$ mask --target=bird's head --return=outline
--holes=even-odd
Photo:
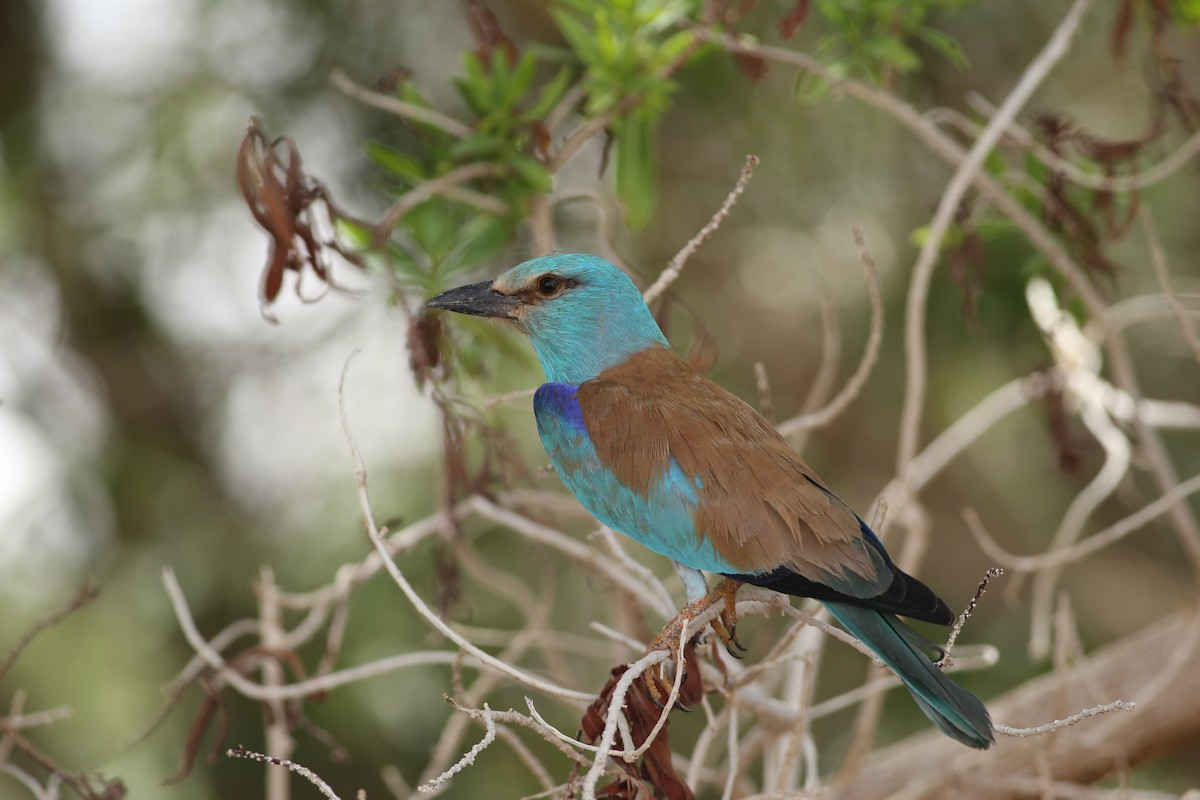
[[[451,289],[428,300],[427,307],[501,319],[514,324],[528,335],[549,381],[578,385],[649,347],[668,345],[636,286],[622,270],[600,257],[582,254],[561,254],[526,261],[493,280]]]

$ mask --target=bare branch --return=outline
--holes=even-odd
[[[401,196],[392,206],[375,227],[374,237],[376,246],[381,246],[387,239],[401,218],[416,207],[433,197],[459,187],[463,183],[485,177],[498,175],[502,170],[497,164],[480,161],[460,166],[436,178],[423,182]]]
[[[1071,546],[1051,550],[1036,556],[1022,556],[1013,554],[1002,548],[988,532],[974,509],[964,509],[962,513],[969,529],[984,552],[992,559],[1015,571],[1031,572],[1065,565],[1089,556],[1111,545],[1143,527],[1191,495],[1200,491],[1200,474],[1177,485],[1169,492],[1133,514]]]
[[[1105,192],[1137,192],[1156,184],[1180,171],[1188,162],[1200,153],[1200,132],[1195,133],[1167,156],[1142,172],[1130,175],[1106,175],[1085,171],[1075,164],[1056,155],[1019,124],[1012,122],[1005,133],[1021,146],[1029,150],[1041,161],[1069,181],[1079,186]],[[967,95],[968,103],[983,114],[990,117],[995,114],[995,109],[987,100],[976,93],[972,92]]]
[[[736,183],[718,210],[709,221],[672,259],[656,280],[643,294],[646,303],[650,304],[678,278],[687,261],[701,245],[713,235],[727,217],[746,187],[759,160],[757,156],[751,154],[746,156],[746,162]]]
[[[1110,703],[1088,708],[1062,719],[1057,719],[1052,722],[1033,727],[1017,728],[998,723],[993,726],[996,732],[1004,735],[1018,737],[1037,736],[1076,724],[1083,720],[1091,717],[1116,711],[1132,711],[1136,709],[1136,704],[1123,701],[1115,701]]]
[[[340,413],[344,434],[356,466],[355,477],[360,508],[372,543],[381,557],[386,570],[420,615],[443,635],[475,657],[504,674],[525,685],[561,699],[582,702],[591,701],[592,695],[558,686],[516,668],[476,647],[450,627],[422,600],[405,577],[387,550],[387,546],[376,524],[367,491],[365,464],[349,426],[345,408],[345,377],[351,362],[358,351],[354,350],[344,365],[338,392]]]
[[[1038,56],[1031,62],[996,114],[960,162],[940,200],[913,270],[906,307],[905,351],[908,379],[906,385],[897,458],[897,471],[902,476],[917,453],[927,376],[925,329],[928,292],[943,240],[974,177],[1013,119],[1054,67],[1067,53],[1073,38],[1091,4],[1089,0],[1076,0]]]
[[[282,767],[300,775],[316,786],[323,796],[331,800],[341,800],[338,796],[326,782],[310,769],[293,761],[248,750],[239,745],[226,751],[227,756],[247,759]]]
[[[943,651],[943,656],[937,663],[938,667],[944,669],[955,664],[951,654],[955,643],[962,629],[973,613],[986,590],[991,579],[1003,575],[1003,569],[993,567],[988,569],[984,577],[980,582],[975,593],[955,622]]]
[[[1200,365],[1200,340],[1180,300],[1178,292],[1172,283],[1164,252],[1155,228],[1150,210],[1143,206],[1139,215],[1147,241],[1152,265],[1157,279],[1169,304],[1178,326],[1182,338],[1191,350],[1196,361]],[[1193,138],[1200,141],[1200,133]]]
[[[61,607],[40,619],[23,632],[0,663],[0,679],[3,679],[24,650],[38,635],[57,624],[67,617],[91,603],[99,594],[99,588],[88,583],[83,585],[69,601]]]
[[[865,385],[878,358],[882,342],[884,326],[884,311],[879,277],[875,262],[869,250],[860,225],[855,223],[853,227],[854,239],[859,248],[867,278],[872,314],[870,331],[862,358],[854,373],[836,397],[820,410],[794,418],[780,425],[779,429],[785,436],[803,430],[823,427],[838,417],[857,397]]]
[[[470,137],[474,132],[471,127],[440,112],[411,103],[394,96],[373,91],[356,83],[341,70],[336,68],[331,74],[330,79],[335,86],[345,94],[365,104],[391,113],[403,118],[423,123],[440,129],[458,138]]]
[[[474,746],[457,762],[451,767],[431,781],[418,785],[418,791],[425,793],[432,792],[446,782],[463,769],[473,764],[477,756],[495,740],[497,732],[496,724],[491,709],[484,703],[482,718],[486,729],[483,739]]]

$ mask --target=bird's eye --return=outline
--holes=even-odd
[[[547,275],[542,277],[538,281],[537,288],[540,294],[548,297],[556,293],[562,285],[561,279],[553,275]]]

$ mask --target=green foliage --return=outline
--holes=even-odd
[[[690,30],[675,30],[680,23],[694,17],[700,5],[693,0],[562,0],[562,6],[552,11],[559,28],[582,67],[587,98],[584,111],[592,117],[618,111],[611,125],[617,144],[616,192],[624,207],[628,223],[636,228],[645,223],[654,206],[656,163],[652,152],[655,129],[676,86],[670,75],[698,48],[695,36]],[[627,109],[619,108],[627,99],[635,99]]]
[[[815,0],[814,7],[833,32],[819,38],[815,53],[836,76],[864,76],[877,83],[889,84],[898,76],[914,72],[921,67],[920,57],[914,47],[917,42],[924,44],[959,68],[965,68],[967,60],[957,41],[945,33],[927,24],[930,16],[936,13],[958,11],[972,0]],[[814,100],[824,96],[827,88],[823,81],[809,77],[800,81],[797,94],[803,99]]]

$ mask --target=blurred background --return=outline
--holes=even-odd
[[[354,292],[288,284],[266,322],[257,299],[268,239],[253,222],[233,178],[234,156],[251,114],[298,143],[306,167],[357,217],[377,219],[391,198],[363,143],[394,139],[397,120],[345,97],[328,80],[336,68],[367,85],[400,66],[448,114],[463,111],[451,83],[473,41],[461,4],[397,0],[3,0],[0,12],[0,652],[88,578],[103,587],[98,601],[37,639],[0,685],[4,699],[24,687],[30,709],[69,704],[74,715],[35,736],[62,767],[122,777],[134,797],[256,797],[262,766],[223,758],[169,787],[202,696],[194,692],[146,742],[126,747],[159,713],[165,685],[190,658],[162,588],[160,568],[174,566],[204,632],[254,612],[252,584],[264,564],[287,589],[312,589],[367,552],[337,410],[336,382],[349,352],[363,350],[350,372],[347,405],[370,471],[376,513],[385,519],[414,520],[439,507],[439,413],[408,370],[407,327],[385,275],[337,263],[337,278]],[[640,279],[651,279],[718,207],[750,152],[763,162],[732,217],[692,260],[674,290],[681,337],[700,321],[718,347],[710,377],[755,402],[754,362],[765,364],[777,419],[796,414],[820,363],[822,297],[838,311],[841,382],[853,369],[868,333],[869,305],[850,225],[861,222],[882,274],[888,319],[883,355],[864,394],[836,423],[807,440],[804,456],[862,514],[893,474],[904,363],[899,332],[916,231],[929,221],[949,171],[905,131],[872,110],[836,96],[796,103],[796,76],[774,67],[758,80],[716,51],[686,66],[656,136],[658,199],[642,229],[615,228],[615,248]],[[1016,553],[1042,552],[1069,502],[1098,468],[1103,453],[1081,427],[1069,429],[1077,468],[1064,472],[1045,409],[1034,404],[1000,423],[924,493],[933,515],[933,545],[919,573],[956,607],[968,598],[989,562],[963,530],[959,509],[974,505],[998,539]],[[943,268],[934,280],[929,316],[931,386],[923,431],[927,441],[1000,384],[1052,361],[1023,304],[1031,257],[1023,243],[989,240],[975,318],[962,314],[963,290]],[[303,741],[296,757],[332,781],[383,797],[378,768],[393,763],[412,782],[446,716],[447,669],[428,667],[348,687],[310,712],[354,757],[348,765],[333,765],[323,744]],[[1066,10],[1060,1],[981,0],[942,4],[928,23],[954,37],[967,59],[963,66],[919,44],[920,66],[901,77],[901,92],[919,106],[965,110],[968,91],[999,102]],[[1196,583],[1170,527],[1161,521],[1071,570],[1065,580],[1086,649],[1120,638],[1196,597]],[[1066,114],[1100,138],[1136,139],[1152,126],[1143,29],[1134,30],[1125,59],[1114,59],[1111,42],[1119,5],[1103,1],[1092,9],[1070,54],[1035,97],[1030,109]],[[1027,658],[1028,584],[996,586],[964,637],[1001,648],[1000,665],[963,681],[988,698],[1046,669]],[[356,594],[341,665],[438,643],[390,584],[378,579]],[[1179,290],[1200,292],[1200,181],[1194,164],[1141,195],[1155,217]],[[1200,402],[1200,369],[1169,317],[1128,330],[1144,391],[1153,398]],[[1118,272],[1100,283],[1110,299],[1159,291],[1137,229],[1106,249]],[[544,2],[495,0],[487,3],[515,42],[563,43]],[[490,754],[455,782],[450,797],[484,796],[511,772],[513,798],[537,790],[501,754]],[[541,374],[527,353],[486,362],[481,384],[493,393],[536,386]],[[596,587],[562,564],[564,626],[585,634]],[[1139,775],[1139,783],[1174,792],[1200,782],[1200,762],[1171,757]],[[595,212],[574,205],[556,217],[561,247],[596,251]],[[1097,513],[1096,530],[1154,498],[1149,483],[1129,481]],[[529,408],[520,402],[497,412],[532,465],[540,464]],[[598,139],[564,181],[611,195]],[[1181,476],[1200,473],[1200,437],[1186,430],[1164,437]],[[261,745],[261,711],[231,703],[229,744]],[[1200,82],[1200,40],[1194,27],[1171,39],[1184,76]],[[427,598],[438,592],[432,549],[410,553],[404,567]],[[462,279],[483,279],[525,258],[529,245],[521,239]],[[770,38],[784,3],[762,2],[742,26]],[[895,702],[884,728],[885,741],[924,724]],[[527,553],[500,540],[487,553],[519,572]],[[1165,154],[1187,133],[1176,131],[1147,147],[1147,164]],[[823,33],[817,20],[794,43],[819,54]],[[464,601],[451,614],[476,625],[490,612]],[[769,648],[771,627],[751,622],[753,651]],[[677,589],[662,559],[634,554]],[[821,732],[835,742],[849,717],[833,717]],[[22,796],[1,774],[0,797]],[[538,488],[560,490],[554,476],[535,479]],[[846,654],[855,681],[866,667]],[[607,670],[593,663],[597,688]]]

